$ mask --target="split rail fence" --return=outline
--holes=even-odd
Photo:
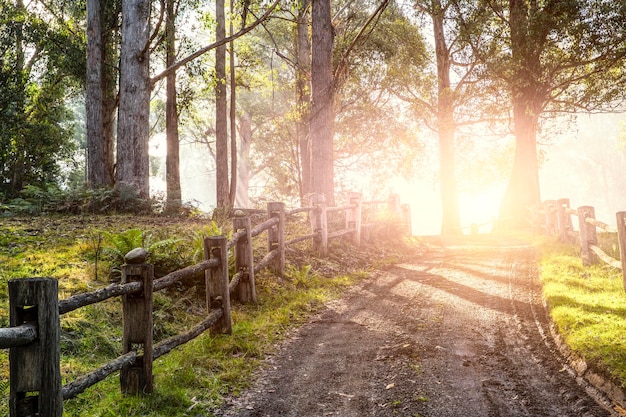
[[[390,199],[363,203],[360,193],[350,193],[347,206],[327,207],[324,196],[313,196],[311,206],[285,211],[285,204],[278,202],[267,203],[267,220],[253,227],[250,218],[242,211],[238,211],[233,220],[233,234],[228,242],[224,236],[206,237],[204,241],[204,261],[155,279],[153,265],[146,263],[146,251],[138,247],[126,255],[121,281],[92,292],[75,295],[63,300],[58,300],[58,280],[49,278],[12,279],[8,283],[10,309],[9,328],[0,328],[0,349],[9,348],[10,388],[9,408],[11,417],[37,416],[42,417],[58,417],[63,415],[63,401],[74,397],[114,373],[120,371],[120,384],[122,392],[129,394],[149,393],[153,391],[152,361],[210,329],[217,333],[231,334],[231,295],[242,303],[253,303],[257,300],[254,275],[266,267],[279,276],[283,275],[285,264],[285,247],[308,240],[313,240],[313,248],[320,257],[328,256],[330,239],[346,236],[357,246],[361,244],[362,233],[367,233],[368,225],[362,222],[363,208],[384,205],[403,223],[410,233],[410,211],[408,205],[401,205],[397,195],[392,195]],[[122,334],[122,354],[117,358],[63,386],[60,371],[60,316],[73,310],[118,296],[122,298],[123,327]],[[153,293],[199,274],[205,274],[205,315],[202,321],[187,332],[153,344]],[[311,233],[285,241],[286,219],[299,213],[307,213],[311,224]],[[255,262],[252,250],[252,238],[267,231],[267,253],[259,262]],[[328,214],[345,212],[345,224],[342,229],[329,230]],[[228,255],[232,247],[234,253],[236,274],[229,278]]]
[[[626,211],[616,212],[616,227],[597,220],[595,216],[595,208],[591,206],[582,206],[575,209],[570,208],[570,201],[566,197],[558,200],[548,200],[542,203],[542,208],[539,212],[543,218],[540,222],[547,234],[558,236],[559,240],[565,242],[576,242],[580,244],[582,263],[586,266],[602,262],[622,271],[623,286],[626,291]],[[603,232],[616,234],[619,248],[620,259],[615,259],[602,250],[598,245],[598,229]],[[576,216],[578,220],[578,232],[574,230],[572,216]]]

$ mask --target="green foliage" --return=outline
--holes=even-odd
[[[310,285],[313,277],[311,265],[305,265],[299,268],[295,266],[291,265],[286,265],[285,277],[290,280],[297,287],[306,288]]]
[[[559,333],[573,351],[602,373],[608,376],[619,386],[626,386],[626,312],[624,308],[625,295],[619,271],[604,265],[597,265],[590,267],[583,267],[578,253],[578,249],[572,246],[548,242],[542,244],[541,276],[544,294],[550,309],[550,313]],[[606,241],[603,246],[611,246]]]
[[[298,266],[289,266],[288,279],[280,282],[266,270],[256,275],[257,293],[260,302],[255,305],[236,305],[233,311],[233,335],[212,335],[208,332],[154,361],[155,393],[144,396],[124,396],[120,393],[118,377],[111,376],[80,394],[77,398],[64,402],[64,416],[209,416],[225,395],[238,392],[246,386],[259,363],[293,327],[298,325],[346,288],[367,275],[356,272],[345,275],[346,256],[339,256],[338,261],[326,260],[322,264],[329,276],[322,276],[310,265],[316,260],[295,249],[291,253],[299,258]],[[5,281],[10,278],[33,276],[34,270],[59,279],[60,298],[101,287],[102,283],[94,282],[89,266],[96,244],[89,244],[92,235],[108,235],[110,248],[120,254],[138,244],[154,249],[154,253],[169,254],[176,260],[190,257],[191,237],[221,234],[226,227],[220,223],[189,220],[179,221],[161,217],[123,216],[40,216],[24,218],[4,218],[0,225],[0,328],[9,323]],[[121,350],[121,306],[118,297],[64,314],[61,319],[62,375],[65,384],[117,357]],[[204,293],[201,287],[183,284],[154,294],[154,342],[188,330],[200,320],[204,309]],[[8,381],[8,352],[3,350],[0,354],[0,381]],[[8,415],[8,394],[0,397],[0,415]],[[371,261],[372,256],[351,252],[351,262],[359,258]],[[178,236],[186,236],[185,242],[174,244]],[[258,244],[265,245],[262,237]]]
[[[219,236],[223,235],[223,230],[216,222],[212,220],[209,225],[204,226],[201,230],[194,231],[191,237],[191,242],[192,250],[191,259],[196,263],[197,263],[204,259],[204,238],[214,236]]]
[[[4,203],[0,202],[0,213],[7,215],[65,213],[65,214],[110,213],[133,213],[137,214],[158,213],[163,211],[164,205],[162,201],[155,198],[148,200],[139,197],[134,189],[127,187],[104,188],[93,190],[85,188],[81,185],[75,188],[61,189],[56,183],[49,183],[41,186],[27,185],[20,191],[19,197],[11,199]],[[185,216],[193,216],[197,214],[197,210],[190,204],[182,205],[178,214]]]
[[[63,28],[45,20],[33,11],[7,0],[0,0],[0,176],[3,180],[0,184],[0,199],[5,200],[18,197],[21,190],[28,185],[41,187],[58,180],[60,172],[58,161],[69,158],[73,151],[72,131],[73,127],[72,118],[64,102],[73,76],[84,73],[84,51],[78,26],[68,27],[73,21],[65,22]],[[67,10],[79,11],[74,7]],[[52,2],[50,8],[57,7]]]
[[[148,257],[147,262],[154,264],[155,272],[155,276],[163,275],[188,265],[188,260],[183,256],[182,243],[185,241],[181,238],[158,238],[155,233],[149,232],[134,228],[118,233],[103,232],[104,244],[103,255],[107,256],[113,265],[122,265],[126,254],[135,248],[142,247],[148,251]],[[119,272],[117,268],[113,271]]]

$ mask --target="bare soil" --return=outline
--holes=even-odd
[[[405,262],[374,273],[339,300],[332,303],[298,331],[269,358],[250,389],[236,397],[229,398],[216,416],[438,416],[544,416],[606,416],[617,415],[607,400],[574,375],[559,355],[549,332],[549,319],[543,303],[534,250],[522,243],[482,242],[455,246],[443,245],[421,250]]]

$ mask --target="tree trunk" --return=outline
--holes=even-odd
[[[442,210],[442,220],[441,235],[461,234],[458,200],[458,193],[456,180],[455,155],[455,135],[454,106],[450,78],[450,54],[446,42],[444,30],[444,13],[439,0],[433,0],[433,11],[432,15],[437,63],[438,85],[437,124],[440,154],[440,179]]]
[[[149,198],[149,158],[148,154],[149,122],[150,83],[149,76],[149,48],[146,47],[149,40],[149,34],[150,0],[122,0],[122,38],[120,58],[120,82],[118,120],[117,155],[116,180],[118,187],[128,187],[136,192],[139,198]]]
[[[514,113],[515,155],[510,179],[501,204],[498,221],[500,226],[511,227],[521,227],[527,224],[528,209],[540,202],[536,133],[538,116],[532,114],[532,107],[528,102],[528,98],[519,97],[514,99],[513,109]]]
[[[119,72],[118,68],[119,56],[118,52],[120,40],[119,25],[120,6],[117,0],[99,0],[103,11],[100,16],[102,25],[102,49],[102,86],[103,110],[102,117],[103,161],[105,180],[105,186],[113,186],[115,181],[115,120],[118,103],[118,80]]]
[[[166,186],[166,211],[175,212],[180,209],[182,196],[181,194],[180,171],[178,117],[176,79],[176,71],[171,71],[166,78]],[[175,0],[167,0],[166,31],[166,67],[170,67],[175,62],[176,56],[176,44],[175,15],[174,6]]]
[[[113,131],[116,103],[116,95],[117,74],[110,63],[117,60],[113,60],[115,45],[110,26],[106,23],[113,18],[105,13],[118,14],[111,6],[111,0],[87,0],[87,64],[86,101],[87,163],[87,181],[90,188],[95,189],[103,187],[111,187],[114,182],[114,136]]]
[[[215,88],[216,100],[216,203],[218,208],[228,208],[230,199],[229,199],[228,140],[227,106],[226,83],[226,69],[225,62],[226,46],[223,45],[216,48],[216,61],[215,65],[216,79],[216,86]],[[224,0],[216,0],[216,18],[217,22],[216,33],[216,42],[225,38],[225,21]]]
[[[238,162],[238,172],[236,203],[235,201],[236,207],[250,207],[249,192],[249,188],[250,172],[248,158],[249,160],[249,151],[252,138],[251,119],[250,115],[246,113],[240,119],[239,129],[240,145],[238,149],[239,153]]]
[[[25,72],[24,32],[23,31],[24,25],[23,20],[15,23],[16,62],[16,70],[19,79],[21,91],[16,102],[14,111],[16,115],[24,115],[26,103],[25,99],[26,83],[28,76]],[[14,156],[15,160],[12,176],[10,195],[15,196],[24,188],[24,177],[26,170],[26,156],[21,146],[17,146]],[[26,11],[23,0],[16,0],[15,5],[19,15],[26,15]],[[20,136],[23,128],[18,125],[15,132],[16,136]]]
[[[333,126],[334,118],[333,105],[334,91],[332,71],[333,29],[331,21],[331,15],[330,0],[312,0],[312,62],[311,81],[312,99],[310,128],[311,148],[311,189],[313,193],[325,195],[328,205],[334,205],[334,166],[333,143]]]
[[[87,12],[87,66],[86,91],[86,125],[87,147],[87,178],[88,184],[91,189],[99,188],[111,184],[106,183],[104,160],[103,105],[102,77],[103,55],[101,12],[100,0],[87,0],[86,6]]]
[[[300,173],[300,196],[301,204],[305,204],[306,198],[311,192],[311,150],[309,124],[310,122],[310,82],[311,60],[311,45],[309,37],[310,0],[299,2],[299,7],[296,26],[297,48],[296,85],[296,106],[298,114],[298,118],[296,126],[296,135],[299,146],[301,172]]]
[[[527,2],[519,0],[509,0],[510,18],[512,67],[515,71],[511,94],[513,102],[514,130],[516,147],[513,167],[509,183],[505,192],[500,209],[499,218],[499,225],[507,227],[520,227],[527,223],[528,208],[540,202],[536,135],[538,119],[545,96],[545,91],[540,82],[536,78],[536,74],[540,74],[540,60],[539,55],[540,49],[537,45],[538,39],[534,39],[529,30],[528,16],[529,12]]]
[[[230,83],[230,107],[229,118],[230,122],[231,166],[229,197],[229,207],[234,207],[237,190],[237,169],[238,161],[236,125],[236,91],[235,62],[234,41],[229,42]],[[229,35],[232,36],[234,32],[232,18],[234,11],[234,1],[230,0],[230,10],[231,14]]]

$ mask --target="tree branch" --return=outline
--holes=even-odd
[[[269,17],[281,0],[275,0],[267,11],[258,19],[250,25],[239,31],[233,35],[225,38],[219,41],[202,48],[172,65],[153,77],[152,77],[150,81],[152,85],[164,78],[169,74],[211,50],[228,43],[246,34],[254,29]]]
[[[335,71],[333,78],[336,81],[347,65],[347,61],[350,54],[355,47],[357,43],[361,40],[365,33],[365,31],[374,20],[379,17],[388,5],[390,0],[383,0],[379,6],[363,26],[357,35],[348,47],[343,55],[341,60]]]

